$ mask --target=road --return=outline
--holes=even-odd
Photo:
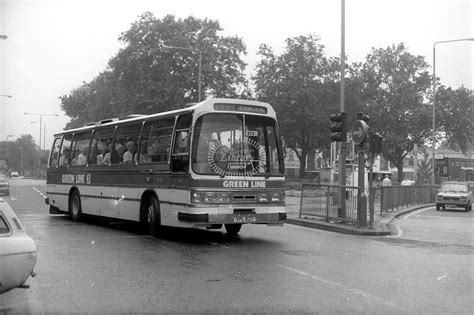
[[[339,234],[286,224],[284,227],[244,226],[239,237],[227,238],[223,232],[171,229],[160,239],[141,234],[135,225],[89,219],[76,224],[64,216],[50,216],[42,196],[46,189],[44,181],[12,180],[12,194],[6,199],[19,216],[29,235],[35,239],[38,248],[37,277],[29,280],[30,288],[13,290],[0,296],[0,313],[62,313],[66,312],[85,313],[332,313],[470,313],[473,309],[473,213],[448,211],[440,212],[429,209],[400,218],[394,222],[395,235],[388,237],[364,237]]]

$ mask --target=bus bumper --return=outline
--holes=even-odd
[[[191,223],[202,224],[219,224],[242,223],[267,224],[276,224],[280,225],[285,221],[287,217],[287,213],[280,212],[276,213],[261,213],[239,214],[200,214],[178,212],[178,220]]]

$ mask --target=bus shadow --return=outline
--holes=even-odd
[[[162,226],[157,237],[152,237],[147,230],[142,227],[139,223],[114,219],[84,215],[80,222],[72,221],[70,217],[66,215],[55,215],[50,217],[54,224],[69,225],[84,224],[92,226],[96,226],[108,229],[112,229],[128,233],[146,236],[160,240],[197,245],[221,244],[222,245],[238,245],[244,242],[241,236],[245,236],[245,243],[247,245],[256,245],[264,243],[268,245],[269,241],[245,235],[245,225],[242,228],[242,235],[231,235],[227,234],[224,228],[215,230],[211,229],[183,228]]]

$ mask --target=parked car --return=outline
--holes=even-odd
[[[10,190],[9,180],[8,177],[2,174],[0,174],[0,194],[1,194],[5,196],[9,196]]]
[[[460,208],[464,208],[466,212],[472,210],[473,194],[472,190],[468,183],[460,182],[446,182],[442,184],[442,185],[436,197],[436,210],[446,209],[447,207]]]
[[[19,173],[17,171],[13,171],[10,173],[10,177],[19,177]]]
[[[404,180],[401,182],[401,186],[411,186],[415,185],[415,181],[413,180]]]
[[[29,288],[25,283],[30,276],[35,277],[34,267],[36,263],[37,255],[36,245],[33,239],[28,236],[15,213],[8,204],[2,199],[0,199],[0,294],[15,288]]]

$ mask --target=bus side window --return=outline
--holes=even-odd
[[[94,131],[93,136],[93,146],[91,146],[91,151],[89,155],[89,161],[95,161],[94,165],[95,164],[99,166],[108,166],[110,163],[110,154],[112,146],[113,136],[115,131],[115,127],[107,127],[103,128],[99,128]]]
[[[177,121],[175,131],[173,148],[171,160],[171,171],[174,172],[187,173],[189,169],[189,156],[190,134],[190,129],[192,121],[192,114],[186,114],[180,116]]]
[[[66,167],[70,165],[71,157],[70,151],[72,135],[68,135],[64,136],[61,147],[59,161],[59,167]]]
[[[138,121],[126,125],[122,125],[117,128],[115,136],[115,144],[112,151],[111,160],[111,164],[135,164],[135,156],[137,152],[139,138],[142,126],[142,121]]]
[[[87,158],[89,151],[90,144],[91,138],[91,132],[89,131],[75,134],[73,139],[71,155],[72,155],[71,166],[87,166]]]
[[[155,163],[167,163],[169,159],[169,154],[175,118],[166,117],[158,120],[146,122],[143,128],[140,147],[140,152],[138,160],[140,164]]]
[[[50,167],[58,167],[60,149],[61,139],[62,138],[56,138],[54,141],[54,143],[52,149],[51,158],[49,164]]]

